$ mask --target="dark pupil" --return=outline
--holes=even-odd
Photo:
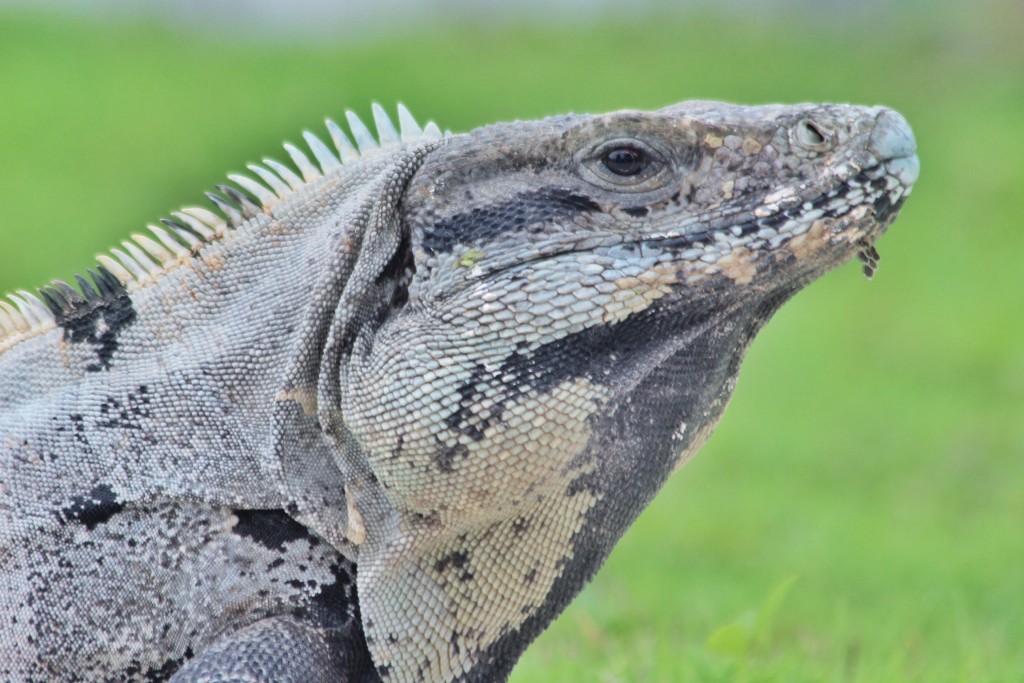
[[[640,173],[644,168],[646,159],[643,152],[633,148],[624,147],[614,149],[607,152],[604,158],[604,165],[613,173],[623,176],[631,176]]]

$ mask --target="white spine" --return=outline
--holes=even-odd
[[[170,235],[167,231],[160,227],[155,225],[148,225],[147,228],[156,236],[160,243],[172,253],[176,259],[183,261],[189,257],[189,251],[176,239]]]
[[[403,104],[399,103],[397,107],[400,132],[400,136],[403,143],[409,143],[419,138],[423,135],[423,131],[410,112]]]
[[[314,166],[303,152],[293,145],[285,142],[284,147],[289,155],[302,174],[306,182],[312,182],[321,177],[322,175],[319,170]]]
[[[315,135],[309,131],[304,131],[303,136],[320,166],[321,169],[325,174],[330,171],[341,167],[341,163],[324,143]]]
[[[396,148],[401,145],[401,138],[392,121],[384,109],[377,103],[372,103],[372,111],[378,135],[380,145],[382,149]]]
[[[258,176],[264,181],[279,198],[283,198],[291,193],[292,189],[277,175],[271,171],[256,164],[250,164],[246,167]]]
[[[136,281],[134,275],[128,270],[118,261],[106,254],[99,254],[96,258],[99,264],[108,270],[122,285],[126,285],[130,282]]]
[[[379,145],[367,127],[355,113],[351,111],[346,111],[346,117],[352,134],[360,153],[364,155],[375,150],[379,149]]]
[[[249,192],[258,199],[263,208],[270,208],[278,202],[278,197],[272,192],[249,177],[239,174],[229,174],[227,177],[241,187]]]
[[[359,159],[359,153],[341,128],[332,119],[326,119],[325,123],[331,137],[340,156],[342,163],[348,163]]]
[[[288,167],[281,163],[269,158],[264,158],[263,162],[279,175],[288,185],[294,191],[300,190],[304,184],[303,180]]]

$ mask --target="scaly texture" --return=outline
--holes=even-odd
[[[705,442],[729,400],[744,350],[773,312],[804,284],[858,254],[870,276],[878,264],[874,242],[894,219],[918,174],[913,135],[892,110],[838,105],[740,107],[712,102],[687,102],[658,111],[569,116],[491,126],[453,137],[399,109],[399,128],[375,105],[376,138],[354,114],[347,117],[354,145],[338,125],[327,122],[334,149],[307,132],[308,153],[286,144],[293,167],[269,159],[210,196],[220,213],[188,208],[113,250],[76,288],[62,282],[0,303],[0,673],[5,680],[344,681],[503,681],[523,650],[578,592],[667,477]]]

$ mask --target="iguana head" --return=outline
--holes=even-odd
[[[592,253],[647,267],[644,259],[679,264],[680,280],[691,281],[722,273],[743,284],[756,279],[758,287],[770,286],[769,280],[792,287],[795,264],[783,255],[799,259],[798,267],[812,277],[868,246],[890,221],[904,192],[915,181],[917,165],[913,136],[902,117],[888,109],[844,106],[742,107],[712,102],[691,102],[652,112],[623,112],[591,117],[573,116],[487,127],[457,138],[430,156],[411,186],[406,205],[419,271],[411,293],[425,305],[518,280],[517,267],[584,264]],[[791,245],[790,239],[807,233],[828,236],[829,250],[812,249],[821,239],[804,238]]]
[[[370,649],[385,680],[494,680],[506,674],[523,648],[575,595],[671,472],[702,444],[725,408],[743,354],[753,336],[783,301],[817,276],[860,254],[870,275],[878,256],[872,245],[894,218],[918,174],[914,139],[904,119],[889,109],[838,105],[741,107],[712,102],[688,102],[653,112],[630,111],[489,126],[451,139],[427,155],[402,197],[403,242],[393,307],[380,324],[362,333],[340,377],[344,420],[363,450],[369,467],[393,510],[385,529],[369,530],[359,560],[361,602]]]

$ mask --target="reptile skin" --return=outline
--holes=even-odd
[[[775,310],[804,285],[857,255],[870,276],[878,262],[874,243],[894,219],[919,174],[914,139],[903,117],[886,108],[840,105],[740,106],[696,100],[649,112],[627,111],[491,125],[454,137],[399,110],[399,131],[376,106],[377,136],[351,115],[348,135],[328,121],[333,148],[307,133],[308,153],[287,145],[293,166],[267,161],[210,196],[218,210],[186,209],[111,251],[75,287],[62,283],[11,295],[0,306],[0,679],[15,681],[504,681],[524,649],[572,600],[669,475],[703,444],[727,405],[745,349]]]

